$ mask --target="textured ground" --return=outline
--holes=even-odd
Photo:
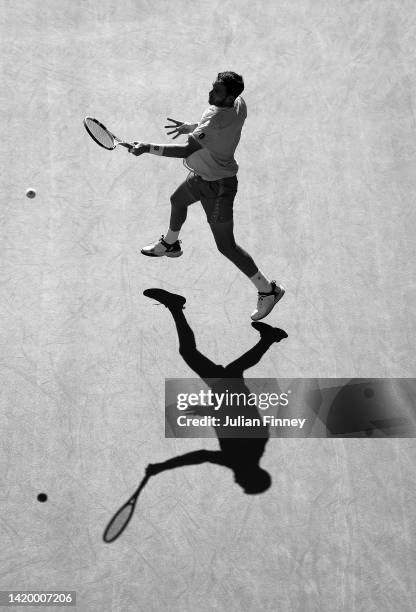
[[[208,89],[218,71],[229,69],[244,74],[248,117],[238,151],[240,190],[235,204],[236,236],[266,274],[285,283],[288,293],[267,321],[285,330],[289,338],[273,346],[249,373],[250,377],[410,377],[415,372],[414,195],[416,186],[415,85],[416,10],[411,0],[293,0],[289,2],[124,0],[26,0],[2,3],[0,18],[2,77],[0,100],[4,122],[2,138],[1,277],[1,519],[0,589],[76,589],[79,611],[155,611],[190,612],[276,610],[284,612],[411,612],[415,599],[415,446],[413,440],[271,440],[263,460],[275,484],[263,496],[244,497],[227,471],[209,464],[165,473],[148,483],[128,532],[110,546],[100,540],[108,518],[135,488],[147,463],[200,447],[216,448],[216,441],[164,439],[164,378],[194,376],[178,354],[176,329],[167,310],[142,295],[148,287],[161,287],[187,297],[186,315],[202,352],[221,365],[236,359],[256,342],[259,334],[248,324],[256,295],[248,280],[216,251],[200,206],[194,204],[182,234],[185,255],[177,260],[147,260],[139,249],[167,229],[170,195],[186,174],[179,160],[129,156],[124,150],[109,153],[92,144],[81,123],[84,115],[95,115],[124,138],[165,143],[165,117],[197,122],[206,106]],[[28,187],[38,190],[35,200],[24,198]],[[35,500],[41,490],[50,496],[44,505]]]

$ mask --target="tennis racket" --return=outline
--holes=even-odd
[[[143,489],[150,477],[149,475],[145,475],[137,489],[130,499],[120,508],[108,524],[104,532],[103,537],[104,542],[110,543],[116,540],[126,528],[131,519],[134,512],[137,499],[142,489]]]
[[[103,124],[96,119],[91,117],[84,117],[84,125],[88,133],[95,142],[102,147],[108,150],[114,150],[118,144],[129,149],[134,146],[130,143],[126,142],[122,140],[109,131]]]

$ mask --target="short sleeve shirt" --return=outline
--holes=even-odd
[[[247,115],[246,103],[240,96],[235,99],[234,107],[219,107],[212,105],[204,112],[198,125],[190,136],[199,142],[202,148],[186,158],[185,165],[191,170],[206,180],[211,181],[236,175],[239,167],[234,155],[241,136],[241,131]]]

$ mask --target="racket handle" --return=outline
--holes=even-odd
[[[136,500],[142,490],[147,483],[150,478],[150,476],[146,474],[145,475],[142,480],[132,498]]]
[[[129,149],[133,148],[133,145],[129,143],[125,142],[119,142],[118,144],[125,147]]]

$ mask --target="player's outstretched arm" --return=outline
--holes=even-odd
[[[146,475],[150,477],[164,471],[176,468],[208,462],[224,466],[228,466],[228,465],[221,451],[212,451],[205,449],[201,449],[196,451],[192,451],[183,455],[174,457],[164,462],[153,464],[149,464],[146,469]]]
[[[139,143],[135,142],[133,147],[131,147],[128,151],[134,155],[139,156],[145,153],[161,156],[179,158],[185,158],[187,157],[196,151],[202,148],[198,141],[192,136],[188,138],[188,143],[183,145],[155,144]]]

